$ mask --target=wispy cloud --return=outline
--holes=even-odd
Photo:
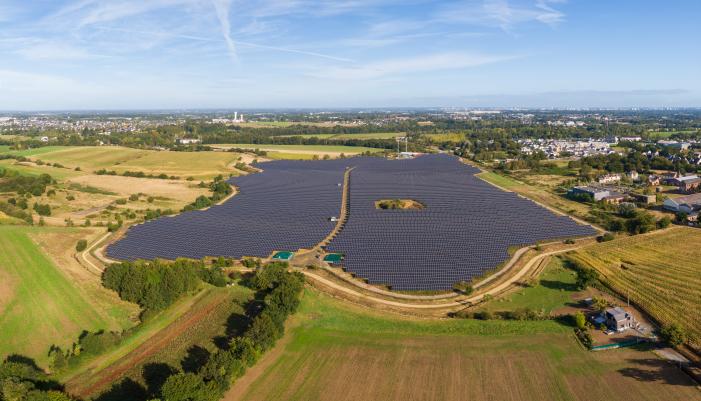
[[[231,29],[229,15],[231,4],[231,0],[211,0],[215,8],[221,31],[227,46],[230,56],[235,60],[237,56],[236,47],[235,43],[231,36]]]
[[[340,67],[316,70],[310,74],[314,77],[341,80],[369,80],[390,77],[395,77],[410,74],[450,70],[457,70],[510,60],[517,58],[516,56],[506,56],[451,52],[417,56],[418,57],[391,59],[349,67]]]
[[[437,13],[436,18],[440,20],[449,22],[498,27],[506,31],[510,31],[518,24],[530,22],[538,22],[554,26],[564,21],[566,15],[553,7],[553,4],[564,2],[557,0],[539,0],[535,1],[513,0],[463,0],[446,6]]]

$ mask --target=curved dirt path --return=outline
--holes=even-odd
[[[580,247],[574,247],[555,251],[546,252],[536,256],[527,262],[521,270],[505,281],[481,294],[455,301],[431,304],[421,304],[398,302],[370,296],[341,285],[308,271],[301,271],[305,276],[333,289],[371,302],[394,307],[412,309],[444,309],[462,307],[469,305],[480,300],[486,295],[496,295],[507,289],[526,275],[535,266],[542,260],[547,257],[577,249]]]

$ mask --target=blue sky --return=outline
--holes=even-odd
[[[667,2],[645,0],[459,0],[449,1],[383,0],[0,0],[0,110],[97,109],[220,108],[434,106],[547,107],[616,107],[701,106],[701,2],[694,0]]]

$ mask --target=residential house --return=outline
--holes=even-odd
[[[606,325],[609,329],[619,332],[635,327],[635,320],[633,316],[624,309],[620,307],[617,307],[608,309],[604,312]]]
[[[655,175],[649,175],[647,181],[649,186],[656,186],[660,185],[661,181],[659,176]]]
[[[190,138],[181,138],[177,140],[179,144],[185,145],[192,144],[197,144],[201,143],[201,140],[200,139]]]
[[[600,176],[597,180],[599,183],[604,184],[608,184],[620,182],[621,178],[621,174],[608,174],[606,175]]]
[[[635,170],[629,171],[631,172],[626,173],[626,176],[633,181],[638,181],[639,179],[639,173]]]

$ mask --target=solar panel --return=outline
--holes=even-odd
[[[204,211],[187,212],[177,216],[162,218],[130,228],[126,237],[107,248],[109,257],[128,260],[139,259],[218,256],[239,258],[245,256],[265,257],[275,250],[291,250],[314,247],[335,227],[328,217],[339,215],[342,193],[341,183],[346,168],[355,167],[349,175],[349,217],[342,230],[327,246],[327,250],[344,254],[343,268],[375,284],[388,285],[397,290],[449,290],[455,282],[478,277],[508,259],[508,249],[544,240],[596,234],[591,227],[578,224],[568,217],[556,215],[531,201],[501,190],[474,176],[480,171],[446,155],[428,155],[408,160],[391,160],[369,157],[323,161],[279,161],[260,164],[264,172],[231,179],[240,192],[227,202]],[[378,199],[415,199],[426,206],[423,210],[377,210],[374,204]]]

